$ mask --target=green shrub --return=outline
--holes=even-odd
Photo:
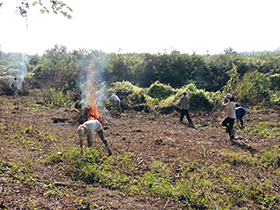
[[[269,78],[271,83],[270,88],[273,90],[280,90],[280,74],[273,74],[275,75],[271,75]]]
[[[64,94],[63,93],[63,92],[54,88],[49,88],[44,95],[44,97],[43,99],[46,104],[52,107],[65,107],[69,105],[71,101],[71,98]]]
[[[201,90],[197,90],[197,91],[192,93],[189,95],[190,99],[190,106],[194,109],[199,110],[203,110],[208,111],[212,109],[213,107],[213,106],[210,102],[206,95],[205,91]]]
[[[145,92],[144,90],[139,90],[141,91],[136,91],[129,95],[128,97],[128,101],[132,102],[134,104],[141,104],[146,103],[146,99]]]
[[[162,84],[158,81],[157,81],[151,85],[148,89],[148,95],[153,98],[158,98],[160,100],[168,98],[171,95],[175,93],[175,91],[170,85],[166,85]]]
[[[242,104],[253,105],[255,105],[262,102],[268,98],[269,98],[270,94],[270,90],[269,89],[270,85],[270,81],[268,77],[264,74],[257,71],[246,73],[241,83],[237,88],[237,93],[238,91],[237,97]]]
[[[187,91],[188,94],[186,95],[189,97],[190,101],[190,105],[191,109],[208,111],[212,109],[215,103],[217,103],[218,100],[220,95],[219,93],[213,93],[205,91],[206,90],[197,89],[195,85],[191,83],[186,86],[185,86],[180,89],[179,90],[176,96],[178,96],[178,98],[179,99],[181,98],[183,91]],[[179,103],[179,101],[178,99],[178,103]]]
[[[280,105],[280,91],[277,91],[271,95],[271,99],[270,99],[272,103],[275,103],[276,105]]]
[[[143,88],[140,88],[136,86],[134,86],[131,82],[127,81],[124,81],[120,82],[116,82],[111,84],[111,88],[109,88],[109,91],[112,92],[116,93],[120,92],[125,93],[130,93],[141,90]]]

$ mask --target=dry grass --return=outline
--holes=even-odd
[[[66,123],[53,123],[52,118],[57,117],[74,119],[77,114],[64,109],[52,109],[36,103],[41,99],[36,95],[21,96],[14,100],[11,96],[1,96],[0,107],[1,120],[0,125],[1,142],[0,167],[0,208],[5,209],[139,209],[200,209],[191,204],[191,200],[187,198],[164,197],[148,190],[144,193],[132,193],[120,188],[111,188],[102,183],[88,183],[71,178],[67,173],[69,166],[67,162],[59,161],[54,164],[44,164],[43,160],[47,157],[78,148],[78,140],[76,132],[77,125]],[[175,183],[183,179],[191,180],[194,175],[199,175],[203,169],[210,175],[212,168],[228,163],[233,168],[231,176],[238,180],[250,181],[265,180],[272,184],[271,192],[279,192],[278,181],[271,178],[276,169],[272,166],[265,167],[249,165],[264,154],[264,150],[271,150],[279,143],[280,139],[279,135],[274,136],[269,133],[261,135],[253,130],[261,122],[265,123],[268,130],[279,125],[279,108],[272,107],[263,109],[251,108],[248,115],[244,118],[246,126],[252,128],[241,130],[236,126],[236,136],[234,142],[230,141],[221,124],[225,112],[219,111],[209,116],[204,113],[191,113],[196,129],[191,128],[179,122],[179,113],[168,115],[153,115],[140,112],[128,111],[120,118],[106,116],[110,121],[108,125],[104,126],[105,134],[111,146],[114,155],[108,159],[114,167],[118,169],[128,176],[136,179],[149,172],[155,174],[153,164],[162,163],[164,168],[169,168],[169,175]],[[103,158],[107,159],[105,147],[98,138],[94,146]],[[120,163],[116,166],[120,158],[124,156],[129,153],[132,164],[128,168]],[[220,187],[217,175],[204,178]],[[208,196],[215,207],[223,207],[213,197]],[[243,157],[249,159],[250,164],[238,163]],[[240,203],[238,207],[257,206],[254,204]],[[184,167],[189,167],[188,171],[183,171]],[[222,190],[217,188],[216,191]]]

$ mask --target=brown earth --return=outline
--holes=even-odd
[[[2,165],[0,172],[0,209],[89,209],[88,204],[75,203],[75,201],[84,200],[97,204],[99,209],[178,209],[179,203],[171,199],[167,201],[159,198],[141,195],[129,196],[120,190],[110,190],[97,185],[89,185],[80,181],[73,181],[70,177],[65,175],[63,164],[45,165],[40,162],[41,158],[49,151],[57,152],[58,146],[70,147],[75,144],[78,148],[78,140],[76,132],[77,126],[72,124],[68,119],[75,119],[78,114],[70,109],[47,108],[39,103],[41,97],[35,93],[28,96],[19,96],[16,100],[9,96],[1,96],[0,106],[1,124],[0,132],[2,136],[0,149],[1,153]],[[179,113],[175,111],[167,116],[160,113],[147,113],[128,110],[119,118],[105,115],[110,122],[104,126],[104,131],[113,151],[112,159],[126,152],[134,153],[134,159],[140,170],[144,171],[148,170],[148,162],[153,159],[162,161],[174,170],[177,177],[181,174],[176,172],[177,166],[183,162],[190,162],[200,159],[210,164],[215,162],[220,151],[229,150],[238,154],[250,153],[254,156],[261,155],[262,150],[270,149],[280,141],[279,136],[272,139],[262,138],[242,131],[235,125],[236,134],[233,142],[229,140],[228,135],[222,127],[221,123],[225,115],[224,111],[220,109],[210,115],[202,112],[194,112],[190,113],[196,127],[195,129],[179,122]],[[279,122],[279,107],[272,107],[261,109],[255,107],[250,109],[244,119],[245,125],[254,125],[261,121]],[[36,184],[29,185],[23,182],[15,182],[15,177],[6,176],[8,170],[13,170],[16,162],[28,156],[33,173],[33,177],[37,177]],[[17,132],[22,133],[26,141],[34,137],[33,134],[23,133],[18,129],[31,127],[38,132],[42,131],[47,134],[36,141],[42,145],[42,149],[32,149],[32,145],[27,149],[19,144],[14,144],[12,139],[8,139],[9,134]],[[51,197],[42,196],[48,192],[45,182],[54,183],[59,192],[65,192],[65,196]],[[93,144],[97,150],[106,154],[104,147],[100,140]],[[46,137],[50,134],[58,136],[61,141],[54,141]],[[62,122],[53,121],[55,119],[67,119]],[[23,136],[14,137],[18,141]]]

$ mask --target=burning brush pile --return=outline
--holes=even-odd
[[[94,119],[99,120],[102,125],[106,125],[108,122],[105,118],[96,104],[93,106],[89,106],[84,108],[80,110],[75,109],[77,114],[74,116],[73,117],[74,122],[79,122],[77,123],[81,124],[88,120],[92,120]]]
[[[88,120],[99,120],[102,125],[106,125],[108,122],[105,118],[101,111],[102,106],[98,106],[98,103],[103,101],[107,99],[104,88],[105,88],[105,82],[99,83],[96,82],[95,77],[95,72],[93,71],[94,67],[94,61],[92,61],[89,66],[89,68],[87,71],[83,71],[79,79],[80,88],[82,92],[82,97],[81,104],[75,108],[79,110],[81,110],[75,120],[79,123],[83,123]]]

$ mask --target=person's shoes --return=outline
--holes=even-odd
[[[188,126],[192,128],[196,128],[195,127],[193,123],[189,123]]]

